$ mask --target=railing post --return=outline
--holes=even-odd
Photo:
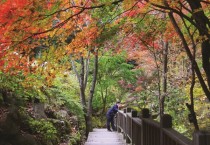
[[[193,138],[193,145],[210,145],[210,133],[206,131],[198,131],[194,133]]]
[[[168,114],[164,114],[162,117],[162,119],[161,124],[162,128],[172,128],[172,117]]]
[[[116,124],[117,132],[121,132],[120,125],[120,115],[121,114],[117,113],[117,123]]]
[[[172,117],[168,114],[164,114],[161,116],[160,125],[160,145],[164,145],[168,143],[166,143],[167,141],[164,136],[163,132],[163,128],[172,128]]]
[[[125,114],[127,112],[125,108],[123,111]]]
[[[123,117],[123,128],[122,126],[123,132],[123,138],[126,139],[126,117],[125,115],[125,120]],[[127,108],[123,109],[123,113],[125,113],[126,115],[127,109],[125,109]]]
[[[127,108],[127,113],[130,113],[131,112],[131,108]]]
[[[126,143],[131,143],[131,142],[128,136],[129,128],[128,122],[130,121],[128,121],[129,117],[128,118],[127,114],[126,115],[126,133],[125,140],[126,138]],[[127,112],[125,113],[130,113],[131,112],[131,108],[127,108],[126,111]]]
[[[147,130],[146,129],[146,125],[143,119],[145,118],[149,118],[150,117],[149,110],[148,108],[144,108],[143,110],[142,108],[142,121],[141,136],[141,145],[146,145],[146,135],[145,135]]]
[[[139,112],[132,110],[131,115],[133,117],[137,117],[137,113]]]
[[[120,131],[119,126],[119,113],[116,114],[116,120],[115,118],[116,123],[115,121],[116,127],[117,132],[120,132],[119,129]]]
[[[131,127],[131,144],[133,145],[134,143],[134,134],[135,136],[134,131],[136,129],[133,129],[133,118],[136,117],[137,117],[137,113],[139,112],[133,110],[132,109],[131,114],[132,119],[131,124],[132,122]],[[136,133],[136,132],[135,131],[135,133]]]
[[[149,110],[148,108],[144,108],[143,110],[142,108],[142,118],[149,118],[150,117]]]

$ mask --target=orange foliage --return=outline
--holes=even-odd
[[[84,55],[88,52],[87,51],[88,46],[92,46],[97,45],[94,42],[94,41],[97,37],[99,35],[100,31],[99,31],[97,26],[88,26],[90,27],[86,27],[81,30],[81,32],[79,32],[74,40],[68,45],[66,49],[68,50],[68,53],[73,54],[71,53],[77,54]]]
[[[147,7],[147,5],[146,1],[142,0],[141,1],[133,0],[128,0],[124,1],[124,6],[125,4],[124,9],[126,10],[125,13],[123,13],[122,17],[131,17],[129,18],[137,17],[139,14],[144,13]]]
[[[31,49],[35,47],[35,44],[29,42],[25,39],[32,37],[30,38],[36,38],[33,35],[40,32],[45,30],[45,27],[40,26],[46,24],[41,22],[44,17],[44,11],[47,7],[47,5],[46,1],[21,0],[5,0],[7,1],[2,1],[0,2],[1,6],[0,11],[0,68],[2,71],[9,72],[13,72],[13,74],[16,70],[18,72],[21,70],[26,73],[28,72],[28,56],[26,56],[30,53]],[[37,11],[38,7],[44,10]],[[37,38],[43,37],[41,35]]]

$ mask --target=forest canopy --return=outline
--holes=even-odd
[[[163,114],[169,114],[174,118],[175,129],[189,137],[194,130],[209,129],[210,89],[210,20],[210,2],[205,0],[85,0],[0,0],[0,19],[0,97],[1,107],[8,103],[12,103],[11,98],[21,101],[22,107],[26,109],[36,101],[48,104],[48,111],[64,107],[70,108],[70,112],[84,122],[82,130],[86,129],[86,134],[96,126],[103,126],[103,117],[108,107],[118,100],[138,111],[144,108],[149,108],[153,114],[158,114],[158,121]],[[29,127],[34,127],[39,124],[29,118]],[[54,127],[48,124],[52,134],[43,138],[56,134]],[[191,120],[187,120],[190,114]],[[79,136],[75,133],[75,139]]]

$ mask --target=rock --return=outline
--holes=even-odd
[[[56,115],[55,110],[54,110],[49,107],[48,106],[45,110],[45,113],[48,119],[49,118],[56,119]]]
[[[68,113],[66,110],[59,110],[56,114],[58,118],[68,119],[69,118]]]
[[[19,134],[11,140],[11,144],[14,145],[41,145],[37,140],[36,142],[36,138],[32,135],[28,134],[23,134],[21,135]]]
[[[71,125],[79,127],[78,126],[78,121],[79,123],[77,116],[71,116],[70,119]]]
[[[20,128],[19,123],[20,125],[18,113],[15,110],[14,112],[10,112],[7,114],[6,115],[4,118],[1,118],[0,123],[0,136],[1,136],[5,138],[9,137],[10,136],[14,136],[19,133]]]
[[[34,103],[34,114],[35,118],[41,119],[42,118],[47,118],[46,114],[45,113],[45,107],[44,103]]]
[[[0,140],[0,145],[13,145],[11,143]]]
[[[58,131],[60,135],[58,136],[64,136],[70,133],[71,131],[71,127],[69,123],[67,121],[63,120],[54,119],[52,120],[51,120],[54,125]]]
[[[8,112],[4,113],[4,117],[0,118],[0,145],[42,145],[36,141],[35,137],[29,134],[21,134],[20,127],[20,123],[21,119],[19,114],[17,110],[17,108],[9,108]]]

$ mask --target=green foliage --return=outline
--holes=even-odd
[[[122,21],[118,23],[114,24],[113,25],[113,21],[116,20],[122,11],[123,10],[118,7],[115,7],[115,5],[110,5],[112,1],[110,0],[100,0],[101,3],[108,4],[102,9],[96,9],[93,11],[91,13],[92,18],[93,18],[97,20],[97,26],[102,30],[99,36],[97,37],[96,42],[98,44],[102,46],[103,46],[103,43],[110,40],[114,41],[117,43],[118,40],[116,36],[117,36],[118,31],[120,31],[120,25],[124,22]]]
[[[166,18],[162,20],[160,19],[155,15],[151,15],[147,14],[149,15],[139,15],[141,16],[136,15],[136,17],[132,18],[128,18],[126,17],[130,23],[132,23],[136,26],[132,29],[138,34],[138,33],[142,33],[141,39],[145,41],[145,42],[153,38],[153,40],[155,40],[154,38],[160,36],[156,34],[162,34],[160,33],[165,32],[167,24],[167,16]]]
[[[126,57],[125,53],[118,54],[114,55],[110,52],[106,52],[103,56],[100,57],[99,63],[99,67],[97,81],[96,89],[93,101],[93,108],[96,110],[106,109],[107,105],[109,104],[109,105],[116,101],[117,97],[120,100],[125,92],[125,89],[120,87],[119,81],[123,79],[124,80],[129,83],[134,83],[136,80],[136,76],[139,73],[133,70],[132,71],[133,65],[127,63],[126,61]]]
[[[103,128],[104,127],[106,123],[106,119],[104,115],[104,117],[99,118],[101,117],[92,117],[93,127],[94,128]]]
[[[15,75],[10,75],[0,72],[0,90],[9,91],[7,92],[12,92],[15,96],[17,98],[24,99],[21,101],[25,100],[29,100],[34,98],[35,97],[42,101],[44,101],[46,100],[46,96],[42,93],[40,89],[43,84],[43,80],[41,77],[34,74],[29,74],[27,77],[20,73]]]
[[[81,139],[81,135],[80,132],[76,132],[72,134],[70,139],[70,143],[67,145],[77,145],[78,143],[78,141],[79,143]]]
[[[210,105],[208,100],[207,100],[205,95],[201,87],[197,84],[196,84],[194,88],[194,107],[196,115],[198,120],[198,124],[201,130],[208,130],[209,132],[210,128],[208,127],[210,127],[209,118],[209,113]],[[188,93],[190,88],[190,85],[187,85],[185,89],[186,93]],[[189,114],[189,111],[188,112]]]
[[[182,133],[187,136],[189,137],[190,125],[188,121],[188,113],[189,113],[185,104],[187,103],[189,99],[188,98],[185,93],[181,88],[175,88],[171,86],[170,91],[170,93],[165,100],[165,113],[170,114],[172,116],[173,120],[173,128],[177,130],[178,132]]]
[[[21,84],[22,80],[23,82],[24,77],[21,75],[14,76],[8,75],[4,73],[3,74],[0,70],[0,89],[3,90],[8,90],[14,92],[18,95],[21,95],[24,91],[24,89],[22,85]]]
[[[185,104],[189,101],[189,97],[187,97],[187,93],[183,90],[185,89],[179,86],[175,85],[169,85],[174,83],[168,83],[172,80],[168,79],[167,95],[164,104],[164,112],[165,114],[169,114],[172,116],[173,120],[173,128],[177,130],[178,132],[182,133],[187,136],[190,137],[190,133],[192,130],[192,128],[188,121],[188,116],[189,112]],[[157,77],[155,73],[153,77],[152,75],[150,79],[148,76],[144,82],[146,85],[142,87],[146,88],[140,92],[136,94],[137,98],[138,98],[137,103],[134,108],[136,109],[134,110],[140,110],[143,108],[149,108],[152,115],[160,114],[159,113],[159,95],[158,88]],[[159,115],[157,119],[158,121],[159,119]]]
[[[53,110],[54,111],[59,110],[61,106],[62,107],[66,108],[71,114],[77,116],[79,119],[79,127],[78,133],[74,134],[70,134],[71,139],[75,141],[75,142],[79,142],[80,138],[80,132],[85,129],[84,120],[84,116],[82,108],[79,102],[79,98],[77,82],[75,82],[75,78],[72,76],[65,76],[57,74],[57,76],[53,82],[52,86],[50,87],[44,86],[39,90],[42,95],[47,99],[45,103],[47,103],[49,108]],[[25,110],[24,112],[24,107],[21,112],[23,120],[26,120],[26,123],[29,127],[32,132],[42,137],[44,141],[51,140],[56,140],[57,142],[59,134],[56,129],[51,122],[48,121],[43,119],[39,120],[31,118]],[[39,96],[36,97],[39,98]]]
[[[44,91],[48,94],[49,99],[55,100],[54,105],[58,106],[62,106],[62,105],[67,107],[71,112],[73,114],[79,117],[79,118],[83,118],[83,112],[82,107],[79,101],[79,93],[78,95],[79,89],[76,81],[75,80],[74,76],[63,77],[59,76],[54,80],[53,87],[50,88]],[[53,103],[53,102],[54,101],[50,102]]]
[[[0,86],[0,90],[8,91],[12,93],[16,99],[20,102],[25,103],[32,100],[35,97],[42,101],[47,102],[50,107],[60,109],[60,106],[65,106],[71,113],[79,118],[80,125],[79,126],[81,130],[84,130],[84,117],[83,113],[82,108],[79,102],[79,98],[77,82],[75,82],[75,78],[72,76],[67,77],[63,77],[63,75],[58,76],[53,82],[53,86],[49,87],[50,86],[46,86],[42,83],[42,77],[34,74],[29,75],[27,78],[28,81],[26,81],[24,76],[20,75],[12,76],[6,74],[0,73],[1,80]],[[31,118],[29,114],[26,110],[26,106],[22,106],[19,111],[21,116],[21,120],[25,125],[29,129],[35,134],[41,137],[45,141],[54,140],[52,141],[57,141],[58,135],[56,128],[54,127],[52,123],[44,119],[39,120]],[[78,143],[80,139],[80,133],[72,137]],[[2,93],[0,93],[0,102],[3,102]]]
[[[44,119],[36,120],[31,118],[28,122],[30,127],[34,133],[41,134],[42,137],[46,140],[55,140],[56,138],[57,131],[56,129],[51,122],[47,121]]]
[[[118,8],[120,7],[115,7],[115,5],[108,5],[111,4],[112,0],[100,0],[101,4],[102,3],[108,4],[102,9],[95,9],[95,10],[91,12],[91,16],[96,19],[98,20],[99,26],[102,26],[100,25],[104,26],[104,24],[111,23],[115,18],[116,20],[116,16],[118,16],[122,11],[123,10]]]
[[[96,40],[97,43],[100,44],[104,44],[102,43],[108,40],[113,40],[111,41],[116,40],[115,34],[119,31],[119,25],[111,25],[113,26],[108,26],[103,28],[104,31],[99,36]]]
[[[46,15],[49,15],[57,11],[58,9],[59,11],[59,7],[61,3],[62,2],[57,1],[53,3],[55,4],[53,5],[52,5],[51,9],[47,11],[46,10]]]

